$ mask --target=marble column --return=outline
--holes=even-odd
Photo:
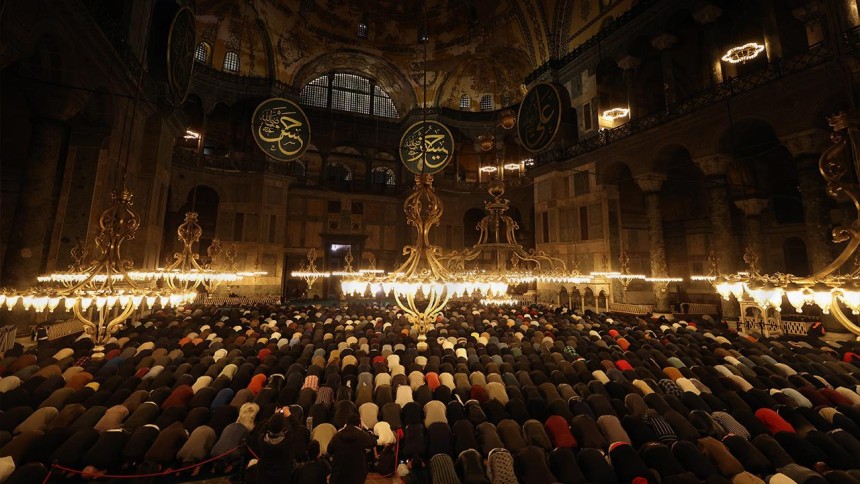
[[[726,174],[730,159],[728,155],[720,154],[714,154],[694,160],[707,178],[707,189],[710,201],[710,211],[712,230],[712,247],[718,259],[718,268],[721,273],[735,273],[738,269],[738,253],[737,244],[732,232],[731,216]],[[736,318],[739,314],[739,307],[737,301],[722,301],[722,313],[724,318]]]
[[[667,178],[665,174],[657,173],[649,173],[636,177],[636,181],[642,190],[644,194],[649,231],[649,252],[651,263],[651,275],[657,277],[667,276],[667,269],[664,238],[663,234],[662,217],[659,202],[659,192],[663,183]],[[655,308],[657,312],[669,312],[668,294],[664,286],[654,284],[654,291],[656,302]]]
[[[624,71],[623,74],[626,88],[627,102],[627,106],[629,110],[628,118],[632,120],[635,117],[639,117],[638,108],[634,103],[635,99],[635,95],[634,91],[636,70],[641,63],[640,59],[629,55],[617,61],[618,66]]]
[[[782,58],[783,54],[779,29],[779,25],[775,15],[773,0],[762,0],[760,4],[761,8],[761,12],[762,32],[768,61],[772,63]]]
[[[734,201],[735,205],[746,215],[747,240],[747,244],[753,251],[758,256],[759,266],[763,271],[767,272],[766,255],[762,234],[761,213],[767,206],[769,201],[766,199],[751,198]]]
[[[828,197],[824,181],[819,171],[818,162],[821,153],[832,144],[829,133],[822,129],[810,129],[779,138],[782,143],[794,157],[798,172],[798,188],[800,192],[803,208],[806,235],[805,239],[810,263],[810,268],[813,273],[826,267],[833,259],[832,254],[834,247],[831,237],[831,222],[826,201]]]
[[[723,54],[719,51],[716,41],[715,22],[722,15],[722,10],[714,4],[706,3],[693,12],[693,18],[698,24],[702,25],[703,31],[703,50],[702,55],[705,78],[711,80],[711,85],[720,84],[723,80],[722,66],[720,58]]]
[[[824,182],[818,170],[818,157],[813,155],[802,155],[797,158],[798,174],[798,186],[802,200],[806,234],[807,252],[809,256],[810,270],[814,273],[826,267],[833,259],[831,252],[833,246],[831,239],[830,221],[826,215],[825,200],[826,194]]]
[[[818,0],[812,0],[792,10],[792,15],[797,19],[804,23],[807,37],[808,45],[811,46],[817,44],[826,40],[826,31],[824,17],[826,13],[825,7],[822,1]]]
[[[677,41],[676,37],[668,33],[662,33],[651,40],[651,45],[660,51],[661,59],[661,66],[664,84],[664,93],[666,109],[668,111],[670,106],[676,101],[676,86],[673,63],[670,49]]]
[[[56,187],[60,160],[64,155],[68,130],[66,123],[51,118],[39,117],[32,120],[29,154],[26,163],[27,170],[19,194],[8,237],[8,242],[3,265],[2,284],[8,287],[23,288],[32,286],[40,272],[44,270],[44,265],[50,243],[49,238],[53,228],[53,217],[56,207]]]

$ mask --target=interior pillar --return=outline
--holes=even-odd
[[[644,193],[646,213],[649,226],[649,251],[651,266],[651,275],[655,277],[662,277],[667,276],[667,269],[662,216],[659,201],[659,192],[663,183],[667,178],[665,174],[655,173],[649,173],[638,177],[636,181]],[[656,302],[655,311],[664,313],[669,311],[667,290],[661,290],[662,285],[654,284],[654,293]]]
[[[747,239],[748,245],[758,257],[760,268],[766,268],[766,252],[765,254],[762,232],[762,226],[760,214],[767,206],[769,201],[766,199],[751,198],[734,201],[735,205],[746,215]]]
[[[664,32],[651,40],[651,45],[660,51],[661,61],[661,66],[664,84],[664,94],[666,109],[668,111],[670,106],[676,101],[676,84],[674,75],[674,71],[671,53],[671,48],[677,41],[676,37],[668,33]]]
[[[706,74],[705,78],[711,80],[712,85],[718,84],[723,81],[723,77],[721,59],[722,54],[718,49],[716,41],[715,23],[723,11],[718,7],[712,4],[706,3],[692,14],[696,22],[703,26],[703,55],[704,63],[703,68]]]
[[[38,117],[33,119],[29,152],[26,163],[27,169],[15,209],[10,229],[3,267],[3,285],[19,288],[32,286],[43,267],[49,245],[49,237],[53,228],[53,219],[56,203],[59,163],[67,144],[67,126],[65,122],[47,117]]]
[[[737,272],[738,254],[737,245],[732,233],[731,217],[726,174],[729,162],[729,156],[722,154],[715,154],[696,159],[695,161],[707,178],[707,188],[710,200],[710,210],[712,230],[712,245],[718,260],[718,270],[724,274]],[[723,318],[735,318],[739,316],[739,307],[737,301],[726,301],[721,299]]]

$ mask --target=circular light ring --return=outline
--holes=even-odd
[[[741,63],[755,58],[765,50],[765,46],[754,42],[734,47],[728,50],[725,55],[721,59],[724,61],[731,63]]]
[[[617,119],[625,117],[629,115],[629,108],[618,108],[614,108],[606,110],[602,113],[602,118],[608,121],[613,121]]]
[[[511,171],[520,169],[520,167],[521,167],[519,163],[509,163],[504,165],[504,169],[507,170]]]
[[[498,171],[497,167],[493,166],[485,166],[480,168],[480,171],[484,173],[494,173]]]

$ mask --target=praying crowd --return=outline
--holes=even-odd
[[[825,341],[815,336],[770,338],[739,332],[709,318],[681,322],[542,306],[499,307],[452,303],[427,334],[428,351],[417,351],[418,332],[396,307],[354,304],[340,307],[267,305],[239,307],[194,306],[155,312],[116,331],[99,359],[92,358],[93,342],[83,334],[39,343],[31,350],[16,346],[0,359],[0,483],[34,483],[67,480],[186,480],[220,475],[250,482],[361,483],[370,477],[386,477],[408,483],[698,483],[860,483],[860,343]]]

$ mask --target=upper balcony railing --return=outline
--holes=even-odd
[[[224,171],[251,173],[259,173],[263,172],[286,176],[294,176],[292,164],[272,161],[266,157],[232,156],[220,156],[198,153],[192,150],[176,147],[173,153],[172,163],[181,166]]]
[[[642,0],[601,29],[598,33],[588,39],[584,42],[573,49],[565,55],[559,58],[549,60],[530,73],[526,78],[526,84],[530,84],[551,69],[561,69],[592,48],[597,46],[604,40],[619,30],[640,14],[658,3],[659,0]],[[595,22],[602,19],[602,16],[598,16],[587,25],[583,26],[583,30],[589,27]]]
[[[730,78],[709,88],[700,91],[690,97],[672,104],[665,110],[635,119],[615,128],[601,130],[595,135],[580,141],[564,149],[550,150],[535,156],[535,166],[541,166],[554,162],[574,158],[672,121],[699,110],[794,74],[804,71],[834,59],[835,54],[831,46],[823,42],[810,47],[805,53],[786,59],[780,59],[755,72],[740,77]],[[844,33],[841,39],[845,52],[852,52],[860,48],[860,29],[856,28]]]

